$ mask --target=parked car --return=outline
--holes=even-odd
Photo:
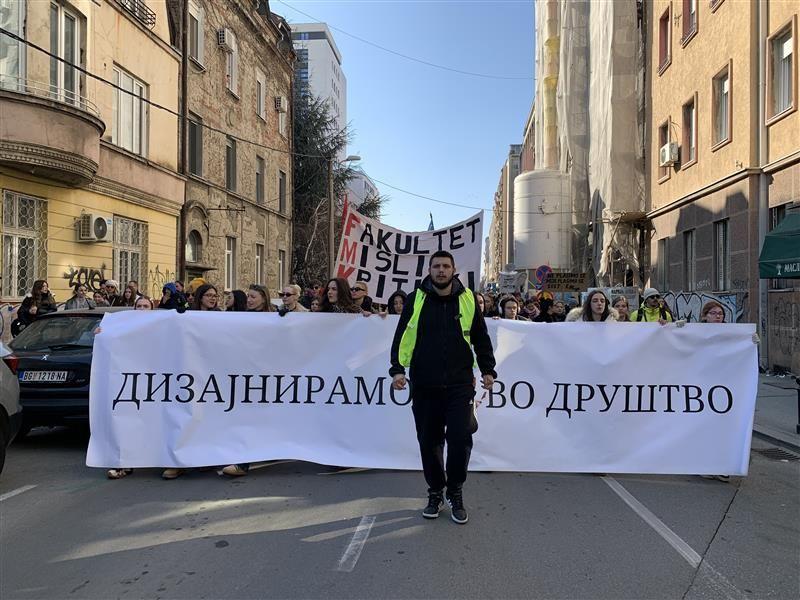
[[[10,343],[11,354],[2,359],[16,376],[19,384],[19,395],[23,416],[18,438],[24,437],[32,427],[76,424],[87,425],[89,415],[89,383],[95,330],[106,313],[132,309],[126,307],[115,307],[61,311],[42,316],[27,327]]]
[[[22,421],[22,414],[19,399],[19,387],[16,376],[4,362],[0,367],[0,474],[2,472],[6,456],[6,448],[12,442],[20,428]],[[0,357],[4,357],[12,352],[4,344],[0,343]]]

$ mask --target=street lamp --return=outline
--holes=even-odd
[[[334,275],[336,250],[334,244],[334,228],[335,206],[333,174],[333,155],[328,159],[328,185],[329,207],[329,233],[328,237],[329,241],[329,277],[333,279]],[[338,163],[340,164],[348,162],[360,161],[361,157],[357,155],[350,155]]]

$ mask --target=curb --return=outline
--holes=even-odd
[[[793,442],[782,439],[765,433],[754,428],[753,431],[753,435],[761,439],[785,448],[794,452],[800,453],[800,444],[796,444]]]

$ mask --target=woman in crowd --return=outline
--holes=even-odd
[[[485,295],[477,291],[475,297],[476,297],[477,307],[478,310],[481,314],[485,314]]]
[[[187,301],[183,293],[179,291],[177,284],[170,282],[163,286],[162,291],[162,295],[157,308],[169,310],[173,309],[181,312],[186,311]]]
[[[109,305],[105,292],[98,290],[93,293],[93,299],[96,307],[108,307]]]
[[[231,312],[243,312],[247,311],[247,295],[244,291],[236,289],[230,292],[226,297],[226,311]]]
[[[617,322],[617,311],[609,306],[608,300],[602,290],[594,290],[588,294],[588,296],[582,308],[579,307],[571,310],[567,316],[566,321],[569,322],[581,321],[590,322]]]
[[[723,306],[718,302],[713,300],[704,304],[701,310],[700,323],[725,323],[725,314]]]
[[[104,286],[106,294],[106,298],[109,306],[121,306],[122,298],[118,290],[119,284],[114,280],[110,279],[105,282]]]
[[[38,318],[46,314],[57,311],[56,301],[50,292],[47,281],[43,280],[38,280],[33,283],[32,291],[25,297],[20,306],[17,313],[17,318],[12,325],[12,335],[15,336]]]
[[[528,321],[528,319],[519,315],[519,301],[513,296],[507,296],[500,300],[500,310],[501,316],[496,318],[508,319],[511,320]]]
[[[135,291],[132,287],[126,287],[122,294],[120,302],[116,306],[134,307],[137,297]]]
[[[400,315],[402,312],[406,301],[407,295],[403,290],[399,290],[390,295],[387,302],[387,310],[388,314]],[[482,296],[481,294],[476,294],[479,298],[478,303],[479,303],[479,309]]]
[[[536,300],[530,297],[523,308],[520,312],[526,318],[531,321],[535,320],[539,316],[540,312],[539,307]]]
[[[553,313],[553,299],[545,298],[540,300],[540,314],[533,320],[536,322],[550,323],[554,322]]]
[[[336,313],[362,313],[361,309],[355,303],[352,297],[349,284],[344,278],[333,278],[328,281],[322,300],[321,312]]]
[[[266,287],[258,284],[253,284],[249,286],[246,301],[246,312],[275,312],[276,308],[271,301],[269,292]]]
[[[96,308],[96,304],[94,300],[88,298],[87,295],[88,290],[86,286],[82,284],[77,284],[74,289],[74,294],[65,304],[65,310],[80,309],[92,309]]]
[[[492,317],[499,316],[499,313],[495,304],[495,297],[491,294],[486,294],[484,300],[484,317]]]
[[[154,310],[154,305],[153,301],[149,298],[145,296],[139,296],[136,300],[134,306],[134,310]]]
[[[624,296],[616,296],[612,302],[612,307],[616,310],[618,314],[617,321],[622,322],[630,322],[630,313],[628,299]]]
[[[193,310],[202,311],[219,311],[218,302],[218,293],[215,286],[208,284],[203,284],[194,292],[194,301]]]
[[[322,302],[320,298],[316,297],[311,298],[310,307],[310,311],[313,312],[321,312],[322,308],[321,306]]]

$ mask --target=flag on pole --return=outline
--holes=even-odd
[[[433,221],[432,213],[428,213],[430,214],[430,220],[429,225],[427,231],[432,231],[435,229]]]

